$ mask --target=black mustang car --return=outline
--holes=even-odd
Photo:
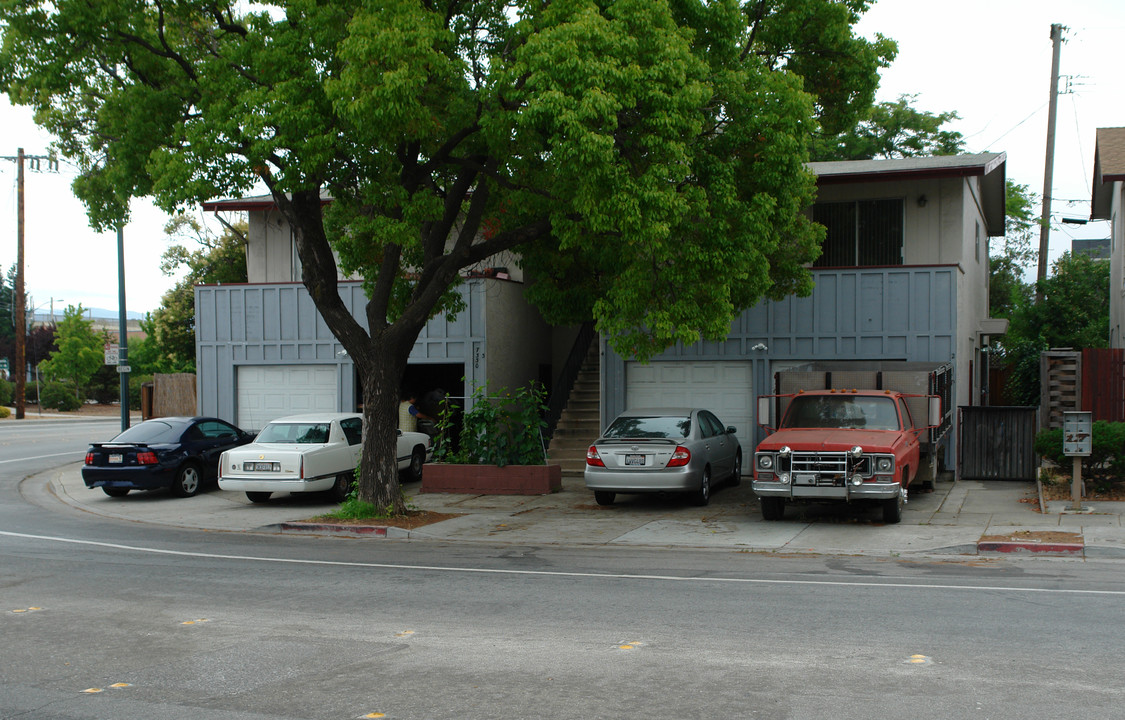
[[[254,436],[220,419],[209,417],[164,417],[147,420],[124,431],[108,442],[92,444],[86,455],[82,476],[87,488],[101,488],[110,497],[123,497],[131,490],[169,489],[176,497],[189,497],[198,493],[204,482],[216,481],[218,460],[223,451],[251,442]]]

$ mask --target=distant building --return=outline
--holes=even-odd
[[[1105,238],[1103,239],[1076,239],[1072,240],[1072,254],[1077,254],[1082,253],[1094,259],[1108,260],[1111,258],[1112,246],[1112,238]]]

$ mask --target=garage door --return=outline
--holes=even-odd
[[[636,362],[626,363],[626,409],[652,407],[699,407],[709,409],[727,426],[734,425],[745,454],[752,451],[754,434],[751,422],[751,411],[754,406],[751,363],[747,361],[701,361],[697,362],[653,362],[646,365]]]
[[[269,421],[278,417],[308,412],[334,412],[338,411],[337,370],[335,365],[271,365],[267,366],[239,366],[237,370],[236,423],[239,427],[249,430],[259,430]]]

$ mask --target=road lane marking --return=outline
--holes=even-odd
[[[0,531],[1,536],[98,547],[169,556],[299,565],[473,574],[594,579],[641,580],[690,583],[716,583],[758,585],[823,586],[940,590],[963,590],[1072,595],[1125,596],[1125,590],[1102,590],[1063,588],[1010,587],[1000,586],[860,581],[800,580],[706,577],[642,574],[533,570],[440,566],[302,559],[181,551],[61,537],[39,535],[7,531]]]
[[[0,460],[0,464],[3,464],[19,462],[65,456],[72,456],[85,457],[85,450],[81,451],[73,451],[62,453],[57,453],[46,455],[42,455],[30,457],[5,460]]]

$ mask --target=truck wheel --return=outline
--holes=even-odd
[[[691,498],[694,505],[699,506],[706,506],[709,502],[711,493],[710,476],[710,467],[705,467],[702,475],[699,489],[695,491],[691,494]]]
[[[888,499],[883,501],[883,520],[885,524],[896,524],[901,521],[904,502],[901,490],[896,497]]]
[[[771,497],[760,498],[761,511],[764,520],[769,521],[777,521],[783,519],[785,503],[783,499]]]
[[[609,491],[595,491],[594,493],[597,504],[603,506],[608,506],[613,504],[617,493]]]

